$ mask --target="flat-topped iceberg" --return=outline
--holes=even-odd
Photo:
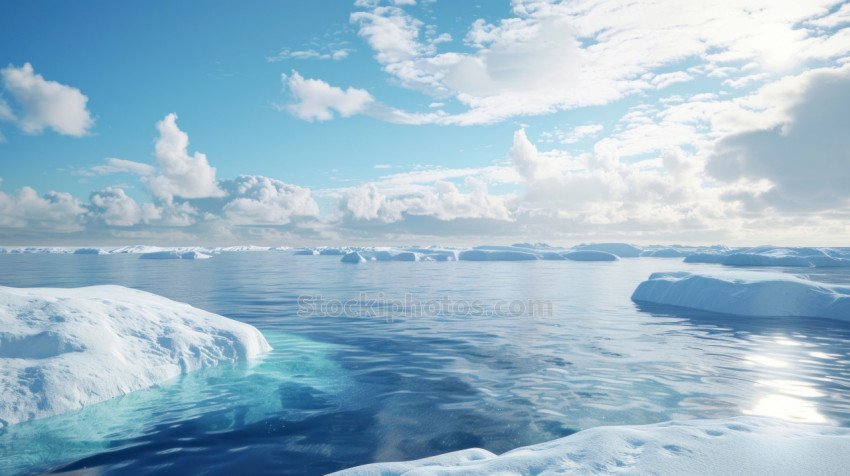
[[[610,253],[622,258],[626,258],[639,257],[643,251],[642,248],[626,243],[595,243],[591,244],[584,244],[578,245],[573,248],[575,250],[579,250],[600,251]]]
[[[496,250],[492,249],[472,249],[463,251],[458,254],[458,260],[465,261],[526,261],[539,259],[538,255],[532,252],[509,249]]]
[[[711,474],[784,474],[790,475],[841,474],[850,466],[850,429],[794,423],[761,417],[740,417],[726,420],[700,420],[636,426],[606,426],[591,428],[557,440],[515,449],[499,456],[482,449],[469,449],[413,461],[378,463],[353,468],[333,474],[351,476],[431,475],[554,474],[645,474],[668,475]]]
[[[690,263],[716,263],[728,266],[759,267],[850,267],[850,251],[846,248],[779,247],[769,246],[760,246],[758,247],[729,250],[719,253],[694,253],[686,257],[684,261]]]
[[[726,314],[745,316],[783,316],[816,317],[850,320],[850,288],[830,285],[783,273],[739,270],[715,270],[703,273],[675,272],[654,273],[637,287],[631,298],[634,302],[668,305]]]
[[[588,250],[578,250],[564,253],[561,255],[566,259],[577,261],[616,261],[619,259],[617,255],[604,251]]]
[[[272,349],[262,335],[255,327],[152,294],[119,286],[95,286],[73,289],[0,287],[0,427],[36,418],[45,417],[76,409],[154,385],[182,374],[223,363],[251,359]]]
[[[208,259],[212,257],[207,254],[196,251],[187,251],[183,252],[179,251],[155,251],[157,252],[144,253],[139,256],[140,259],[155,259],[159,260],[168,259],[178,259],[191,260]]]

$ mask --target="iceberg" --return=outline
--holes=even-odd
[[[341,476],[385,476],[409,474],[449,475],[534,474],[646,474],[669,475],[704,474],[842,474],[850,464],[850,429],[788,422],[771,418],[749,416],[718,420],[700,420],[629,426],[605,426],[588,429],[560,439],[515,449],[498,456],[486,450],[474,448],[413,461],[376,463],[332,473]]]
[[[562,255],[565,259],[576,261],[615,261],[619,260],[618,256],[609,252],[592,250],[580,250],[576,251],[564,252]]]
[[[773,317],[786,316],[831,318],[850,321],[850,288],[831,285],[784,273],[736,270],[718,270],[704,273],[676,272],[654,273],[637,287],[631,297],[634,302],[667,305],[732,315]]]
[[[583,244],[575,246],[573,249],[578,250],[601,251],[613,254],[621,258],[629,258],[638,257],[641,255],[642,249],[634,245],[623,243],[596,243],[592,244]]]
[[[298,250],[293,253],[295,255],[301,255],[310,256],[317,255],[320,253],[316,250],[312,249],[300,249],[302,250]]]
[[[367,261],[358,251],[353,251],[346,254],[342,257],[340,261],[346,263],[354,263],[354,264],[366,262]]]
[[[0,427],[74,410],[157,384],[177,376],[224,362],[235,362],[254,358],[272,349],[263,336],[255,327],[152,294],[119,286],[110,285],[68,289],[0,287]]]
[[[208,259],[212,257],[207,254],[196,251],[187,251],[183,252],[179,251],[157,251],[155,252],[144,253],[139,256],[140,259],[178,259],[191,260]]]
[[[843,248],[778,247],[770,246],[760,246],[759,247],[731,250],[723,252],[695,252],[685,258],[683,262],[692,263],[714,263],[728,266],[751,267],[850,267],[850,250]]]
[[[80,255],[101,255],[109,253],[99,248],[79,248],[74,250],[73,254]]]
[[[507,250],[476,249],[461,251],[458,255],[458,260],[465,261],[518,261],[537,260],[538,256],[533,253],[525,251]]]

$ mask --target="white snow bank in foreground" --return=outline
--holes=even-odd
[[[351,476],[419,474],[439,475],[588,474],[649,474],[672,475],[715,474],[777,474],[790,475],[843,474],[850,465],[850,429],[809,425],[757,417],[743,417],[724,420],[701,420],[637,426],[607,426],[592,428],[557,440],[516,449],[498,456],[484,449],[469,449],[414,461],[371,464],[342,471],[334,474]]]
[[[817,317],[850,320],[850,288],[830,285],[783,273],[735,270],[718,270],[705,273],[671,272],[654,273],[638,286],[631,297],[632,301],[676,306],[713,312],[744,316],[794,316]]]
[[[158,251],[156,252],[144,253],[139,256],[140,259],[182,259],[187,260],[208,259],[212,257],[207,254],[196,251],[178,252],[180,251]]]
[[[271,349],[262,334],[252,326],[149,293],[118,286],[95,286],[73,289],[0,287],[0,426],[74,410],[159,383],[184,373],[226,362],[250,359]]]

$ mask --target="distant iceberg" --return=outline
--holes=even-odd
[[[0,427],[36,418],[45,417],[76,409],[157,384],[181,374],[227,362],[251,359],[271,349],[262,334],[252,326],[149,293],[118,286],[94,286],[74,289],[0,287]]]
[[[212,258],[210,255],[196,251],[187,251],[183,252],[179,251],[158,251],[154,252],[144,253],[139,256],[140,259],[155,259],[159,260],[170,259],[199,260]]]
[[[637,287],[631,298],[634,302],[668,305],[726,314],[745,316],[783,316],[820,317],[845,320],[850,320],[850,288],[830,285],[783,273],[736,270],[717,270],[704,273],[674,272],[654,273]]]
[[[634,245],[623,243],[596,243],[592,244],[582,244],[574,247],[573,249],[577,250],[600,251],[610,253],[622,258],[629,258],[638,257],[642,254],[643,249]]]
[[[527,261],[539,259],[538,255],[527,251],[523,251],[508,249],[473,249],[462,251],[458,255],[458,260],[463,261]]]
[[[616,261],[619,259],[617,255],[604,251],[588,250],[579,250],[563,253],[562,255],[564,258],[575,261]]]
[[[80,255],[103,255],[109,253],[99,248],[79,248],[75,250],[74,249],[73,254]]]
[[[346,263],[351,263],[355,264],[364,262],[368,261],[357,251],[353,251],[346,254],[341,258],[341,262]]]
[[[690,263],[714,263],[728,266],[751,267],[850,267],[850,250],[843,248],[778,247],[767,246],[731,250],[721,253],[694,253],[686,257],[684,261]]]
[[[850,429],[795,423],[761,417],[740,417],[724,420],[700,420],[629,426],[602,426],[588,429],[560,439],[515,449],[499,456],[478,447],[413,461],[376,463],[332,473],[341,476],[391,476],[407,474],[447,475],[540,474],[644,474],[667,475],[720,474],[796,474],[800,475],[841,474],[850,466]]]

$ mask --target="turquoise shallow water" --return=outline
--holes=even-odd
[[[635,286],[653,271],[708,269],[715,265],[688,265],[678,260],[641,258],[611,263],[549,262],[393,262],[345,265],[334,256],[292,256],[286,252],[226,253],[204,261],[143,261],[132,255],[0,255],[0,284],[14,286],[71,286],[119,284],[149,291],[258,326],[276,349],[261,361],[203,371],[73,413],[0,429],[0,475],[88,469],[100,474],[188,474],[204,468],[206,474],[315,474],[370,462],[416,458],[474,446],[498,452],[563,436],[593,426],[755,414],[850,427],[850,324],[836,321],[798,318],[741,318],[663,308],[640,308],[628,299]],[[486,306],[513,300],[552,301],[550,317],[487,316],[452,313],[417,318],[341,317],[298,317],[298,297],[306,294],[341,300],[357,299],[363,293],[401,300],[409,293],[417,300],[478,300]],[[848,270],[823,270],[813,277],[830,282],[850,284]]]

